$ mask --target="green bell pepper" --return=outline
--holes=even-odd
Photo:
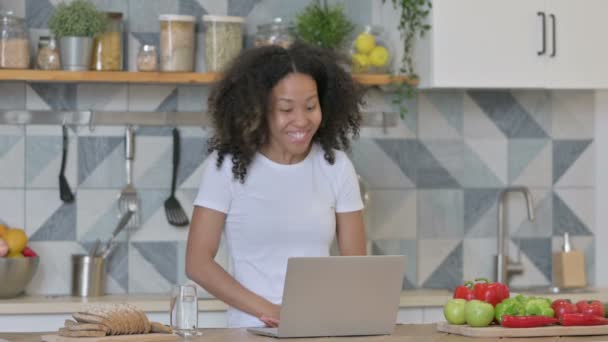
[[[519,316],[523,316],[525,313],[525,309],[523,304],[516,298],[510,298],[504,300],[495,307],[495,317],[498,322],[502,322],[502,318],[504,315]]]

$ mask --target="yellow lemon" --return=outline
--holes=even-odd
[[[9,248],[9,255],[12,254],[21,253],[27,244],[27,237],[23,229],[9,229],[2,238],[5,241]]]
[[[355,41],[355,47],[358,53],[367,54],[373,49],[376,45],[375,37],[371,34],[365,32],[358,35]]]
[[[5,225],[1,223],[0,224],[0,237],[1,237],[7,232],[9,228]]]
[[[24,258],[23,254],[21,252],[15,253],[12,252],[5,256],[8,258]]]
[[[380,46],[375,46],[377,47],[373,48],[369,55],[369,60],[371,64],[372,65],[376,67],[381,67],[385,66],[388,62],[389,58],[389,54],[388,50],[384,47]]]
[[[353,54],[352,56],[353,72],[358,73],[366,72],[369,68],[370,64],[369,57],[363,54]]]

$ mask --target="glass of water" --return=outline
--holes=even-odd
[[[170,323],[173,330],[176,334],[183,336],[195,336],[200,335],[198,328],[198,303],[197,290],[194,285],[177,285],[172,289],[170,304]]]

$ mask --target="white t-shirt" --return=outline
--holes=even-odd
[[[226,213],[224,232],[232,263],[235,278],[245,287],[275,304],[281,304],[288,257],[297,256],[327,256],[336,231],[335,213],[359,211],[363,208],[357,177],[353,165],[344,152],[335,150],[335,165],[329,164],[324,158],[323,148],[315,144],[305,159],[298,163],[287,165],[274,162],[258,152],[248,167],[244,185],[233,178],[231,156],[227,154],[220,169],[216,168],[217,152],[210,154],[204,162],[202,180],[194,205],[208,208]],[[231,307],[228,311],[228,327],[248,327],[264,325],[259,319]]]

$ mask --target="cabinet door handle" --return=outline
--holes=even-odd
[[[552,26],[552,52],[550,56],[551,57],[555,57],[556,55],[556,18],[554,14],[550,14],[549,16],[551,20]]]
[[[546,17],[544,12],[537,12],[537,16],[541,16],[542,30],[542,50],[537,52],[537,56],[544,55],[546,52]]]

